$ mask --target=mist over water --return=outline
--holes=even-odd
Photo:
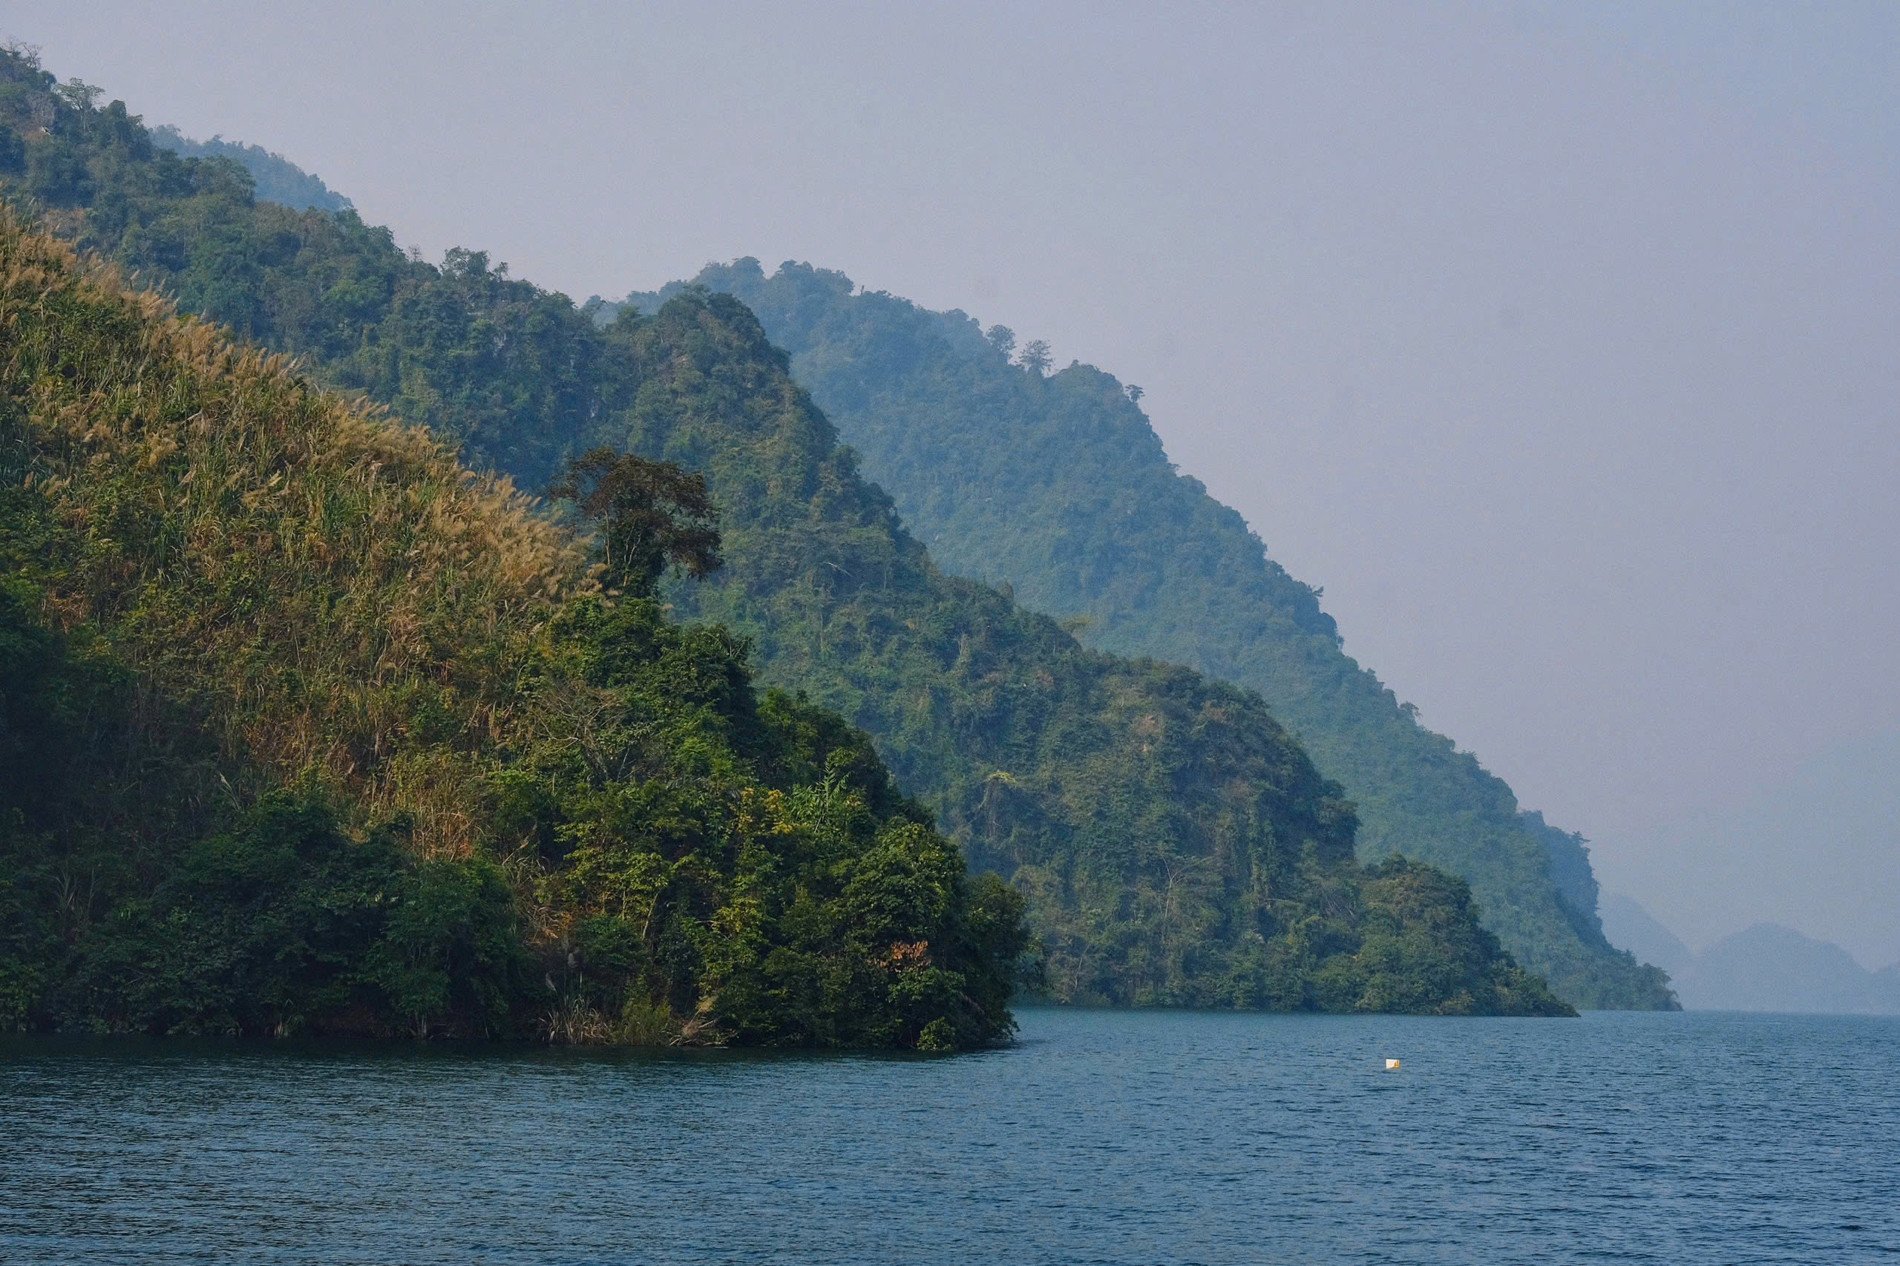
[[[1900,1019],[1593,1013],[1578,1021],[1344,1018],[1026,1009],[1016,1047],[938,1060],[712,1054],[671,1056],[465,1048],[338,1048],[6,1039],[0,1053],[0,1259],[155,1264],[205,1261],[484,1263],[730,1262],[1329,1263],[1865,1261],[1900,1252],[1900,1209],[1892,1169],[1900,1108],[1892,1089]]]

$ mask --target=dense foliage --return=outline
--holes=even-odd
[[[1403,851],[1467,878],[1490,926],[1512,952],[1580,1006],[1669,1006],[1665,977],[1609,946],[1597,921],[1594,886],[1581,840],[1521,814],[1508,786],[1426,727],[1379,680],[1343,652],[1334,622],[1320,607],[1317,592],[1279,568],[1238,514],[1212,499],[1198,481],[1175,472],[1138,405],[1139,392],[1084,364],[1047,374],[1047,347],[1015,351],[1013,335],[999,327],[986,332],[963,313],[931,313],[885,293],[860,293],[844,275],[789,263],[769,278],[749,260],[703,271],[695,285],[736,296],[755,310],[771,339],[791,352],[793,369],[946,569],[1007,585],[1029,606],[1070,620],[1084,641],[1103,650],[1175,661],[1259,691],[1355,803],[1361,819],[1359,852],[1369,859]]]
[[[809,704],[752,691],[743,644],[721,629],[675,625],[650,598],[603,595],[583,550],[504,485],[468,474],[440,444],[315,389],[278,358],[232,348],[213,326],[172,317],[161,301],[83,274],[69,250],[6,219],[0,233],[0,447],[10,465],[0,517],[0,746],[7,772],[0,793],[0,1024],[169,1032],[535,1033],[558,1039],[960,1048],[1002,1037],[1022,935],[1020,898],[990,875],[968,880],[959,854],[894,787],[863,735]]]
[[[37,70],[13,61],[0,91],[0,121],[24,138],[25,157],[4,189],[78,242],[163,283],[188,307],[306,360],[314,374],[462,440],[465,455],[543,488],[578,454],[604,444],[701,473],[721,518],[724,569],[710,580],[661,590],[678,609],[712,617],[748,637],[765,678],[799,689],[874,734],[894,769],[976,861],[1014,879],[1046,948],[1045,981],[1058,998],[1355,1009],[1553,1011],[1561,1007],[1476,928],[1465,888],[1422,871],[1364,872],[1352,860],[1353,814],[1251,692],[1212,684],[1185,670],[1085,651],[1053,621],[1024,613],[1002,592],[940,575],[801,390],[744,305],[720,295],[685,293],[648,318],[631,312],[601,326],[567,300],[513,279],[478,252],[454,250],[439,268],[414,260],[356,217],[259,204],[229,164],[197,164],[154,149],[124,108],[61,100]],[[569,823],[539,855],[588,830],[572,820],[597,808],[600,839],[622,811],[647,830],[687,810],[671,801],[610,806],[577,792],[559,811]],[[856,982],[775,952],[765,960],[794,974],[757,981],[760,998],[829,997]],[[812,706],[784,699],[759,714],[832,753],[840,742]],[[919,820],[908,836],[876,821],[852,828],[890,868],[931,837]],[[601,654],[553,657],[562,681],[612,689]],[[676,683],[652,704],[709,717],[701,695]],[[579,869],[646,890],[651,874],[606,860]],[[862,894],[869,928],[914,901]],[[820,801],[789,795],[802,838],[818,830]],[[573,613],[552,624],[593,645],[598,626]],[[614,742],[658,742],[665,729],[628,722]],[[568,769],[578,779],[590,744],[570,735]],[[690,744],[662,747],[647,759],[694,760]],[[798,764],[831,787],[830,755]],[[983,888],[981,908],[1003,909],[1003,889]],[[727,643],[723,662],[741,676],[739,646]],[[627,920],[642,908],[632,897],[611,909]],[[971,917],[968,927],[1007,927],[1008,919]]]

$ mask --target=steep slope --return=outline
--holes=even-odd
[[[503,484],[464,471],[442,443],[315,389],[280,358],[231,346],[220,331],[80,268],[70,249],[0,214],[0,745],[0,1025],[168,1032],[532,1033],[559,1039],[949,1048],[991,1042],[1010,1029],[1006,1004],[1022,939],[1019,899],[991,876],[967,882],[959,854],[895,791],[864,737],[811,706],[753,694],[739,644],[722,630],[671,625],[653,600],[604,596],[581,546]]]
[[[24,140],[7,189],[79,242],[161,281],[185,303],[265,343],[307,357],[315,373],[461,439],[469,457],[543,487],[571,453],[605,442],[704,471],[725,521],[727,569],[716,580],[671,595],[751,636],[765,678],[806,690],[871,731],[901,776],[973,855],[1019,881],[1048,950],[1047,979],[1057,997],[1339,1009],[1550,1012],[1563,1009],[1474,923],[1464,885],[1403,861],[1365,872],[1352,860],[1352,815],[1252,693],[1207,683],[1191,672],[1086,652],[1051,621],[1025,614],[995,590],[941,576],[787,373],[785,362],[740,303],[698,293],[602,329],[564,298],[509,278],[478,252],[454,251],[439,269],[410,258],[351,213],[297,212],[256,202],[236,169],[160,153],[125,108],[58,99],[35,68],[12,64],[0,119]]]
[[[1546,976],[1560,994],[1588,1007],[1669,1006],[1665,977],[1610,947],[1599,928],[1582,840],[1521,816],[1510,789],[1444,737],[1425,729],[1378,679],[1347,656],[1316,591],[1280,569],[1238,514],[1209,497],[1200,482],[1176,472],[1131,394],[1109,374],[1079,364],[1052,375],[1012,357],[1008,331],[984,332],[963,313],[932,313],[884,293],[860,293],[843,274],[788,264],[768,278],[753,260],[705,270],[695,284],[738,297],[757,312],[771,339],[791,352],[793,369],[946,570],[1013,588],[1025,605],[1067,619],[1091,647],[1173,661],[1260,692],[1358,808],[1362,857],[1401,853],[1440,865],[1469,880],[1488,925],[1518,958]],[[628,302],[650,309],[661,296],[635,296]]]
[[[863,483],[748,311],[723,296],[681,295],[648,320],[627,316],[611,330],[633,350],[640,388],[624,425],[632,448],[704,471],[733,521],[725,576],[676,595],[689,608],[748,632],[769,675],[804,688],[881,737],[900,778],[924,796],[978,864],[994,866],[1024,890],[1049,952],[1049,984],[1069,1000],[1329,1009],[1515,1009],[1526,982],[1494,977],[1495,941],[1472,926],[1464,886],[1401,862],[1363,878],[1352,860],[1352,814],[1252,693],[1208,682],[1180,668],[1086,652],[1051,620],[1023,612],[995,590],[943,577],[896,521],[883,494]]]

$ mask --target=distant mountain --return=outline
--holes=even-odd
[[[174,127],[161,126],[150,129],[151,139],[160,146],[184,157],[229,159],[250,173],[257,198],[297,210],[312,209],[334,212],[350,209],[353,205],[348,198],[329,189],[321,179],[306,172],[279,154],[255,145],[231,141],[215,136],[208,141],[198,141],[185,137]]]
[[[1602,901],[1603,926],[1611,941],[1668,970],[1683,1006],[1690,1009],[1783,1012],[1900,1014],[1900,964],[1878,971],[1868,971],[1840,946],[1812,938],[1778,924],[1760,923],[1718,940],[1698,956],[1638,902],[1621,894],[1607,894]]]
[[[1821,928],[1863,963],[1888,963],[1900,957],[1900,761],[1900,724],[1833,744],[1778,777],[1766,780],[1744,799],[1684,817],[1651,837],[1619,841],[1615,885],[1621,891],[1642,893],[1657,915],[1692,943],[1706,944],[1734,928],[1755,923],[1775,923],[1797,928]]]
[[[1682,977],[1693,968],[1695,955],[1678,937],[1633,899],[1617,893],[1603,895],[1600,903],[1601,925],[1610,943],[1629,951],[1643,961],[1655,964],[1669,974],[1678,987],[1679,996]]]
[[[1240,515],[1174,468],[1138,403],[1140,391],[1091,366],[1075,364],[1051,375],[1045,346],[978,323],[962,312],[930,312],[886,293],[862,293],[841,273],[788,263],[769,277],[749,259],[704,270],[693,284],[734,295],[755,310],[771,338],[792,353],[792,369],[945,568],[965,576],[1008,586],[1025,605],[1061,617],[1083,642],[1105,651],[1174,661],[1259,692],[1355,804],[1361,820],[1359,854],[1368,859],[1399,853],[1444,867],[1469,881],[1487,924],[1511,952],[1579,1006],[1645,1008],[1671,1005],[1665,977],[1609,945],[1598,926],[1593,878],[1582,839],[1523,814],[1510,788],[1447,738],[1419,725],[1414,710],[1347,654],[1317,591],[1281,569]],[[648,310],[679,288],[627,299]]]
[[[1692,969],[1676,981],[1684,1005],[1691,1008],[1791,1012],[1900,1014],[1900,965],[1875,973],[1864,968],[1839,946],[1814,939],[1778,924],[1757,924],[1717,942],[1698,956]]]

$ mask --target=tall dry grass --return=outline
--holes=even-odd
[[[178,314],[168,303],[0,211],[0,422],[24,452],[23,477],[49,499],[61,536],[48,566],[50,616],[66,626],[92,621],[156,688],[197,708],[231,755],[282,773],[307,771],[353,791],[375,811],[413,814],[416,844],[427,853],[460,854],[472,846],[479,758],[508,733],[526,648],[562,599],[598,586],[580,545],[506,481],[471,474],[435,436],[313,386],[291,360],[235,344],[223,330]]]

